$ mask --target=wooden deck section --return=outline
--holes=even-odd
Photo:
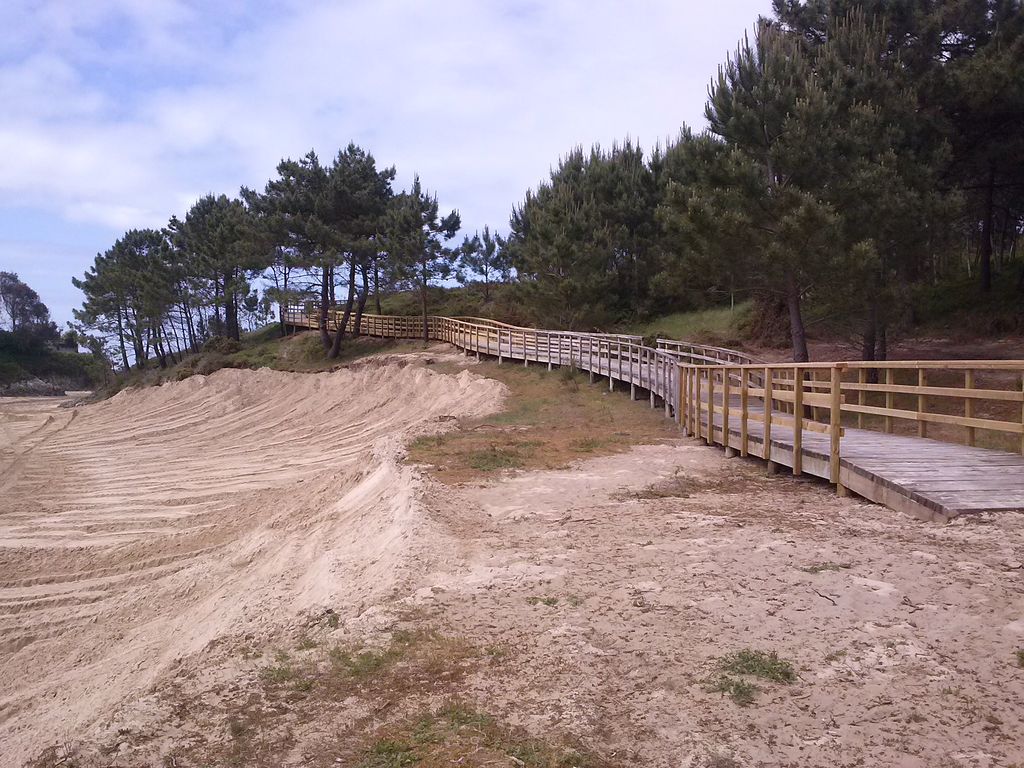
[[[839,479],[841,486],[865,498],[926,520],[946,521],[962,514],[976,512],[1024,511],[1024,459],[1021,455],[943,442],[938,440],[882,433],[846,426],[840,439]],[[801,472],[828,480],[830,476],[830,435],[806,430],[801,437]],[[768,456],[772,464],[793,469],[794,428],[772,424]],[[741,455],[741,426],[739,416],[730,416],[728,444],[722,438],[722,415],[715,414],[715,443],[727,446],[730,454]],[[765,456],[763,423],[752,421],[748,425],[748,454],[761,458]],[[733,396],[730,411],[739,412],[739,399]],[[702,433],[707,427],[706,413],[702,423]],[[764,411],[762,402],[755,410]]]
[[[428,318],[428,337],[498,361],[574,367],[607,380],[609,388],[627,386],[633,400],[643,396],[679,423],[685,432],[725,449],[727,455],[754,456],[768,461],[771,468],[787,467],[796,475],[807,474],[831,481],[840,493],[851,492],[922,519],[944,521],[965,513],[1024,511],[1024,455],[974,446],[977,431],[991,430],[1024,444],[1024,397],[1018,377],[1024,361],[995,361],[900,363],[763,364],[736,351],[659,339],[657,348],[644,346],[637,336],[578,333],[521,328],[481,318]],[[422,339],[422,318],[363,316],[360,331],[367,335]],[[287,325],[316,328],[318,318],[308,306],[281,308]],[[926,374],[953,369],[966,377],[964,387],[928,386]],[[929,424],[966,430],[967,444],[925,437]],[[1008,373],[999,389],[977,387],[977,372]],[[963,401],[963,416],[929,407],[929,402],[942,398]],[[977,404],[995,402],[1015,419],[978,416]],[[918,436],[893,433],[892,422],[899,419],[916,421]],[[869,417],[885,420],[879,429],[855,428]],[[898,383],[894,372],[915,382],[911,385]],[[869,383],[867,371],[885,383]],[[773,404],[766,419],[765,400]],[[813,417],[793,418],[813,411]]]

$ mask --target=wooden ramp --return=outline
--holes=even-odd
[[[554,331],[519,327],[481,318],[427,317],[426,337],[450,343],[469,353],[527,365],[570,366],[607,380],[609,388],[627,385],[633,400],[643,396],[678,422],[685,433],[723,447],[727,454],[762,458],[773,468],[786,467],[795,475],[809,474],[832,482],[841,494],[851,491],[870,500],[927,520],[944,520],[971,512],[1024,511],[1024,393],[1021,382],[1024,361],[907,361],[782,364],[760,362],[734,350],[661,339],[654,348],[629,335]],[[417,317],[363,315],[359,331],[366,335],[402,338],[424,338],[424,321]],[[315,329],[320,321],[319,308],[310,305],[281,307],[286,325]],[[329,327],[338,328],[340,313],[329,309],[326,319]]]

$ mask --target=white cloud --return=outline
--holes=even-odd
[[[766,0],[726,0],[712,6],[667,0],[480,3],[470,1],[367,0],[212,4],[179,0],[118,0],[21,2],[8,0],[0,9],[5,36],[0,45],[0,206],[29,206],[65,220],[102,225],[115,232],[134,226],[160,225],[205,191],[235,193],[240,185],[262,186],[282,156],[297,156],[314,146],[325,159],[353,139],[373,152],[381,164],[396,164],[403,184],[417,171],[445,205],[461,208],[465,227],[506,226],[509,210],[574,144],[609,143],[630,135],[649,145],[676,134],[683,122],[700,125],[707,86],[719,62],[770,3]],[[83,262],[67,269],[77,274],[103,242],[83,248]]]

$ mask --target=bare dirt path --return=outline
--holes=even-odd
[[[503,677],[479,677],[476,693],[504,714],[541,732],[564,728],[608,754],[617,753],[641,765],[788,765],[1011,766],[1024,759],[1024,673],[1014,652],[1024,646],[1024,537],[1021,515],[964,519],[945,526],[921,523],[873,505],[836,497],[825,485],[766,475],[757,463],[725,459],[720,453],[686,440],[675,446],[639,447],[627,454],[590,461],[573,471],[533,473],[460,493],[458,504],[439,496],[432,507],[466,549],[463,565],[433,574],[413,599],[479,642],[506,644],[515,651]],[[799,678],[791,685],[765,683],[751,706],[742,707],[712,688],[717,680],[716,659],[744,649],[772,652],[794,664]]]

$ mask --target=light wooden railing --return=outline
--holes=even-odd
[[[908,361],[731,365],[682,365],[678,383],[683,427],[687,433],[737,452],[773,461],[772,452],[782,446],[786,452],[785,461],[796,475],[802,474],[807,434],[826,436],[829,440],[815,439],[815,449],[827,449],[828,469],[813,472],[839,486],[844,430],[848,428],[933,439],[946,442],[1024,453],[1024,360],[990,361]],[[785,430],[785,438],[777,441],[779,430]]]
[[[652,408],[660,397],[667,416],[674,417],[686,433],[738,453],[790,466],[796,476],[806,472],[828,479],[843,494],[841,475],[844,441],[852,427],[862,433],[879,432],[1024,453],[1024,361],[901,361],[786,364],[758,362],[738,351],[659,338],[655,349],[644,345],[638,336],[546,330],[520,327],[488,319],[427,316],[427,336],[432,339],[448,342],[468,352],[497,358],[499,363],[516,360],[577,369],[608,378],[610,390],[616,380],[628,384],[634,400],[638,389],[648,390]],[[404,338],[423,337],[422,317],[362,315],[359,332],[367,335]],[[282,306],[282,317],[286,324],[317,327],[316,305]],[[327,322],[336,329],[341,313],[332,309]]]
[[[607,376],[610,390],[617,380],[630,385],[631,397],[636,398],[638,388],[647,390],[653,407],[657,398],[661,398],[667,415],[678,414],[675,398],[677,392],[678,362],[674,353],[642,345],[642,336],[545,330],[515,326],[484,318],[458,318],[427,316],[427,338],[451,343],[469,352],[497,358],[499,363],[515,360],[545,364],[550,368],[570,366],[589,373],[592,381],[596,376]],[[422,338],[424,329],[423,317],[371,315],[364,314],[360,321],[360,334],[400,338]],[[319,321],[317,304],[302,304],[281,307],[284,324],[316,328]],[[336,330],[343,314],[337,309],[328,312],[328,328]],[[353,330],[354,318],[350,317],[347,330]]]
[[[668,339],[656,338],[656,348],[673,353],[682,362],[697,365],[709,364],[714,365],[725,363],[738,364],[755,364],[757,360],[746,354],[735,350]]]

